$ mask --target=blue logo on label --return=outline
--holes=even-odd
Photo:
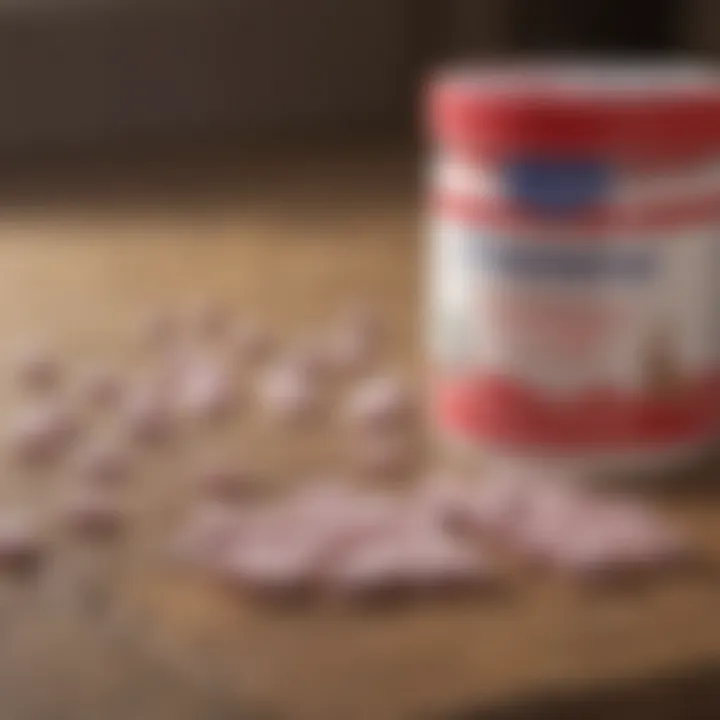
[[[531,159],[517,161],[506,166],[504,174],[505,186],[510,197],[516,202],[535,210],[554,213],[578,211],[600,203],[606,196],[609,187],[610,177],[609,168],[600,162],[589,160],[557,160]]]

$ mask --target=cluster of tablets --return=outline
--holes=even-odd
[[[67,363],[51,349],[35,345],[19,354],[15,376],[22,400],[8,431],[8,451],[17,464],[62,467],[73,475],[74,485],[54,519],[86,538],[117,536],[133,519],[120,491],[134,475],[145,449],[160,446],[182,428],[255,413],[291,432],[307,424],[330,423],[342,431],[345,467],[318,480],[296,484],[290,492],[268,493],[260,473],[226,457],[208,456],[190,431],[186,442],[197,461],[193,474],[198,489],[174,541],[174,556],[206,571],[218,582],[263,597],[317,597],[368,598],[498,588],[506,581],[504,556],[569,572],[575,577],[598,578],[645,575],[687,557],[686,543],[654,512],[629,500],[600,497],[570,481],[527,466],[488,469],[480,479],[449,470],[422,471],[420,403],[405,378],[381,370],[381,323],[369,310],[353,308],[310,341],[285,346],[257,322],[236,322],[226,306],[206,301],[189,313],[157,314],[146,319],[141,335],[142,372],[126,373],[108,365],[93,365],[74,378]],[[0,565],[27,567],[44,554],[44,532],[28,513],[0,512]],[[88,412],[113,418],[112,433],[88,418]],[[413,478],[413,483],[367,483],[369,478]]]

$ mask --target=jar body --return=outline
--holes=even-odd
[[[714,447],[720,423],[720,380],[718,350],[720,327],[718,212],[720,201],[720,145],[710,130],[696,131],[692,143],[671,148],[660,133],[643,145],[628,127],[638,118],[638,106],[623,115],[622,97],[607,110],[613,91],[604,85],[602,99],[594,109],[585,88],[578,114],[564,110],[558,123],[536,116],[539,96],[550,109],[557,98],[533,88],[535,102],[523,102],[522,91],[510,103],[516,124],[515,136],[504,122],[496,145],[489,141],[499,119],[486,120],[483,108],[492,116],[494,105],[475,87],[471,91],[485,102],[463,126],[464,142],[454,142],[458,136],[438,125],[430,184],[429,253],[429,343],[433,421],[441,438],[500,457],[522,457],[576,465],[592,473],[639,472],[687,465]],[[659,113],[686,100],[670,87],[655,110]],[[666,123],[667,138],[689,130],[680,112]],[[558,101],[572,107],[577,98],[565,91]],[[717,114],[714,90],[705,111]],[[652,118],[652,99],[639,108]],[[465,80],[456,97],[474,87]],[[474,144],[472,118],[476,118],[478,144]]]

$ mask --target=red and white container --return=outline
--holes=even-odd
[[[717,440],[720,417],[720,82],[709,69],[680,66],[635,67],[613,64],[602,66],[516,66],[443,72],[429,84],[428,125],[433,147],[430,181],[430,351],[433,419],[442,436],[500,455],[579,461],[590,470],[651,470],[700,455]]]

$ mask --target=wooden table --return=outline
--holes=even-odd
[[[144,455],[127,497],[135,511],[134,529],[121,544],[91,549],[59,536],[47,571],[34,582],[0,584],[0,686],[4,720],[108,719],[205,720],[255,716],[315,720],[395,720],[479,710],[491,717],[568,717],[614,717],[646,707],[649,717],[677,717],[677,706],[695,717],[716,717],[719,699],[713,690],[720,653],[717,580],[711,568],[634,592],[585,594],[558,579],[520,576],[506,596],[371,613],[325,608],[280,612],[250,606],[158,561],[160,542],[191,499],[183,471],[196,448],[212,444],[241,448],[274,477],[292,478],[332,457],[333,437],[273,438],[247,420],[220,430],[186,429],[168,449]],[[324,321],[345,298],[370,294],[392,331],[387,364],[418,371],[420,246],[411,165],[392,154],[355,152],[338,159],[293,155],[272,164],[238,162],[230,173],[178,167],[172,192],[148,195],[133,176],[82,185],[58,200],[46,191],[41,206],[16,203],[0,217],[0,333],[9,351],[32,330],[51,335],[76,369],[87,357],[111,357],[133,368],[142,362],[132,339],[146,307],[179,306],[206,292],[262,317],[288,337]],[[688,477],[682,489],[660,499],[698,541],[712,563],[719,553],[717,491]],[[66,466],[28,475],[6,461],[1,499],[49,510],[75,480]],[[2,382],[4,417],[20,401],[10,382]],[[571,698],[574,704],[548,705],[548,698]],[[683,677],[685,683],[673,684],[657,679]],[[89,426],[113,421],[91,418]],[[9,370],[10,352],[1,360]]]

